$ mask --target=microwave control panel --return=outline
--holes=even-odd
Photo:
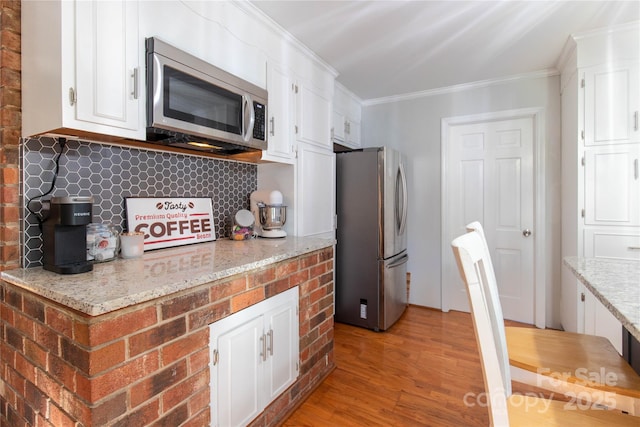
[[[253,101],[254,106],[255,118],[253,133],[253,138],[264,141],[266,140],[266,105]]]

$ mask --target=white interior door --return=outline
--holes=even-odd
[[[484,227],[498,283],[503,311],[505,318],[534,324],[535,297],[534,280],[534,169],[533,155],[534,121],[533,116],[511,119],[454,125],[450,127],[446,150],[445,170],[446,190],[444,210],[446,228],[443,234],[448,242],[465,232],[465,225],[475,220],[480,221]],[[443,310],[469,311],[466,290],[458,272],[452,252],[443,252]]]

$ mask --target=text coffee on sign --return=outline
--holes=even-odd
[[[207,198],[127,198],[127,218],[129,231],[135,231],[144,233],[145,241],[145,250],[169,247],[215,240],[215,232],[213,219],[211,199]]]

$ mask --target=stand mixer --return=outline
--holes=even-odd
[[[281,192],[276,190],[259,190],[251,193],[250,197],[251,211],[255,218],[255,231],[258,236],[269,238],[279,238],[286,237],[286,233],[282,228],[286,221],[286,205],[283,204],[283,197]]]

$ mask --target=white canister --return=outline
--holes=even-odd
[[[142,256],[144,251],[144,233],[140,232],[124,232],[120,236],[121,257],[126,259],[130,258],[134,258]]]

